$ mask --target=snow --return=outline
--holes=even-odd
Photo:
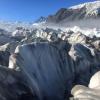
[[[100,1],[95,1],[93,2],[89,2],[81,4],[74,6],[73,6],[68,9],[80,9],[84,7],[86,7],[86,16],[97,15],[98,13],[99,11],[100,13]]]
[[[87,36],[92,38],[93,36],[100,37],[100,29],[94,28],[80,28],[79,26],[75,26],[73,27],[69,27],[63,30],[66,32],[69,32],[67,31],[71,30],[75,33],[81,32],[83,34]]]
[[[40,26],[46,23],[45,22],[44,20],[43,22],[35,23],[32,24],[33,27],[38,26]]]
[[[13,21],[6,21],[0,20],[0,28],[5,30],[9,32],[11,32],[15,31],[17,27],[21,27],[30,28],[32,27],[30,23],[23,22]]]
[[[92,6],[94,5],[94,8],[96,8],[100,7],[100,1],[95,1],[93,2],[89,2],[77,5],[70,7],[68,8],[71,9],[79,9],[85,6],[89,6],[87,7]]]

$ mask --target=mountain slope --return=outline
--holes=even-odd
[[[62,20],[70,21],[75,20],[86,19],[90,18],[88,19],[92,18],[96,19],[100,17],[100,1],[93,1],[95,2],[90,2],[78,5],[68,8],[62,8],[54,15],[52,15],[48,16],[47,21],[48,22],[53,22],[58,23],[64,21]]]

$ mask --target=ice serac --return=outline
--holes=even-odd
[[[77,85],[73,88],[71,93],[75,96],[74,97],[73,100],[81,100],[79,99],[88,100],[100,100],[100,71],[96,73],[95,73],[92,77],[89,84],[89,87],[86,87],[82,85]]]
[[[49,100],[64,100],[64,93],[66,88],[71,88],[70,85],[73,79],[73,76],[75,76],[71,73],[73,69],[69,66],[73,66],[73,64],[68,54],[69,44],[67,44],[63,42],[59,43],[41,43],[31,44],[27,45],[19,46],[15,52],[17,54],[16,61],[16,65],[19,66],[22,71],[23,75],[26,76],[27,83],[30,88],[31,88],[33,93],[35,93],[40,100],[44,99]],[[65,74],[67,73],[68,75]],[[69,60],[69,64],[68,62]]]
[[[26,99],[21,99],[22,97],[22,95],[24,95],[28,93],[27,90],[28,92],[28,88],[24,86],[21,82],[22,82],[21,78],[21,74],[18,74],[20,73],[13,70],[9,70],[11,69],[5,68],[5,67],[0,65],[0,100],[24,100]]]
[[[10,53],[6,51],[0,51],[0,65],[7,66],[8,66],[9,63],[9,59]]]
[[[92,75],[99,70],[100,70],[99,65],[100,65],[100,61],[98,59],[95,63],[95,60],[97,57],[91,53],[91,50],[85,46],[81,44],[75,44],[71,45],[67,42],[63,41],[55,41],[57,42],[53,42],[35,43],[27,44],[20,46],[17,47],[15,51],[15,54],[12,55],[10,59],[10,63],[9,68],[10,68],[21,71],[24,78],[23,79],[23,80],[26,86],[30,88],[32,93],[40,100],[45,100],[43,99],[50,100],[64,100],[66,96],[67,98],[70,96],[70,92],[73,86],[77,84],[88,86],[89,81]]]
[[[14,53],[15,49],[18,44],[18,42],[10,42],[12,43],[7,43],[7,44],[0,46],[0,65],[7,66],[8,66],[9,62],[9,58],[12,53]]]
[[[86,47],[86,46],[79,43],[75,44],[73,44],[69,52],[69,54],[74,61],[75,67],[75,71],[76,75],[75,73],[75,79],[74,83],[77,84],[84,84],[86,87],[88,82],[89,82],[90,78],[94,73],[100,69],[99,67],[100,65],[99,61],[96,59],[100,59],[99,57],[99,53],[97,57],[96,54],[97,53],[93,53],[92,55],[91,48]],[[94,54],[96,55],[93,55]]]

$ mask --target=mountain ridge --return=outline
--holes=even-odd
[[[66,19],[66,21],[70,21],[84,19],[90,19],[91,18],[96,19],[100,17],[100,1],[93,1],[95,2],[90,2],[77,5],[67,8],[62,8],[57,12],[53,15],[49,15],[47,19],[47,22],[53,22],[58,23]]]

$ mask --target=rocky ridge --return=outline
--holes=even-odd
[[[95,2],[90,2],[81,4],[74,6],[73,6],[69,8],[61,8],[56,14],[48,16],[47,21],[48,22],[50,22],[55,23],[53,22],[58,23],[64,22],[62,23],[76,20],[91,19],[89,18],[93,19],[97,19],[100,18],[100,1],[93,1]]]

